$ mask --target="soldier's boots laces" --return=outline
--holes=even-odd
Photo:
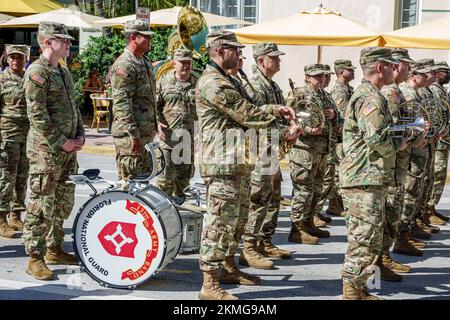
[[[64,252],[62,248],[60,247],[56,247],[54,248],[48,248],[46,253],[44,257],[45,258],[45,262],[50,265],[78,265],[78,260],[74,255]]]
[[[343,200],[339,197],[338,199],[334,198],[333,199],[329,199],[329,203],[328,207],[326,211],[326,214],[334,216],[340,217],[344,215],[344,209],[342,201]]]
[[[444,217],[443,216],[439,214],[439,216],[434,207],[435,206],[430,206],[428,209],[427,213],[428,219],[432,225],[444,225],[448,222],[440,217]]]
[[[274,268],[274,263],[266,258],[258,252],[256,250],[256,241],[252,242],[248,241],[244,241],[244,247],[241,254],[239,258],[239,262],[241,265],[248,266],[258,269],[270,270]]]
[[[45,263],[44,258],[39,254],[31,254],[28,262],[28,266],[26,270],[26,273],[30,275],[39,280],[50,280],[54,279],[54,273],[49,269]]]
[[[323,214],[319,212],[315,217],[316,217],[327,224],[332,222],[332,218],[322,215]]]
[[[432,205],[433,215],[442,220],[446,222],[450,221],[450,217],[442,215],[440,212],[436,211],[435,206],[433,206]]]
[[[408,242],[416,248],[419,249],[423,249],[427,247],[427,243],[423,241],[418,240],[414,238],[411,236],[411,232],[410,231],[407,233],[408,241]]]
[[[4,213],[0,213],[0,236],[7,238],[14,238],[16,235],[16,230],[7,223],[6,218],[6,212],[2,212]]]
[[[411,272],[411,267],[407,265],[405,265],[393,260],[392,259],[389,254],[390,253],[383,253],[382,258],[382,262],[384,266],[397,273],[407,273]]]
[[[440,228],[435,226],[431,225],[430,217],[430,213],[428,210],[421,218],[420,220],[429,228],[431,233],[436,233],[440,232]]]
[[[367,287],[363,287],[365,288],[361,289],[361,300],[384,300],[384,299],[375,295],[370,294],[367,289]]]
[[[361,289],[354,287],[349,283],[345,281],[343,281],[343,291],[342,300],[361,300]]]
[[[380,276],[381,280],[393,282],[397,282],[402,281],[403,277],[390,269],[385,265],[383,263],[382,257],[380,256],[377,262],[377,265],[380,269]]]
[[[396,240],[394,244],[393,251],[394,253],[406,255],[411,256],[423,256],[423,252],[410,243],[409,239],[408,234],[407,232],[400,232],[400,233]]]
[[[283,259],[287,259],[291,258],[291,251],[285,250],[275,246],[271,241],[270,239],[264,239],[259,242],[258,249],[259,253],[266,257],[272,258]]]
[[[437,227],[433,226],[430,225],[428,220],[427,217],[422,217],[418,219],[416,219],[417,226],[421,229],[428,233],[437,233],[441,230]]]
[[[24,225],[20,217],[20,213],[16,212],[10,212],[8,215],[8,225],[9,225],[17,231],[23,231],[23,227]]]
[[[199,299],[204,300],[238,300],[237,297],[225,291],[220,285],[218,279],[216,275],[216,270],[212,271],[202,271],[203,275],[203,282],[201,290],[198,296]]]
[[[319,243],[319,239],[318,238],[307,233],[302,230],[298,227],[292,226],[291,229],[290,233],[288,237],[288,241],[297,243],[313,245],[317,245]]]
[[[418,226],[415,221],[413,222],[411,229],[411,235],[416,238],[427,240],[431,239],[431,233],[425,231]]]
[[[239,270],[234,261],[234,257],[225,257],[224,265],[220,272],[219,282],[223,284],[229,284],[252,285],[258,285],[261,281],[260,277],[251,275],[243,272]]]
[[[308,219],[302,223],[301,226],[301,230],[313,236],[320,238],[328,238],[331,236],[330,235],[329,231],[323,230],[320,229],[315,226],[314,227],[313,221],[312,219]]]

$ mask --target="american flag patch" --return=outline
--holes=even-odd
[[[371,105],[366,106],[363,110],[362,112],[364,116],[367,116],[375,110],[377,109],[377,107],[371,104]]]
[[[33,81],[41,85],[43,85],[45,83],[45,79],[39,75],[38,74],[34,74],[29,78]]]
[[[119,69],[118,67],[117,74],[120,76],[126,78],[128,75],[128,73],[124,68],[120,67]]]

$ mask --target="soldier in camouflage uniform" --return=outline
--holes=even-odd
[[[449,221],[449,217],[443,215],[436,211],[435,207],[439,202],[444,189],[447,174],[448,156],[448,146],[439,140],[436,144],[434,171],[434,183],[432,187],[432,191],[431,196],[428,202],[428,208],[427,212],[428,218],[432,224],[443,225]],[[436,70],[436,80],[430,87],[430,89],[433,93],[435,99],[442,101],[443,105],[450,103],[450,100],[448,94],[443,86],[449,83],[450,77],[450,68],[446,62],[435,63],[435,66],[440,68]],[[448,142],[450,141],[448,132],[442,139]]]
[[[243,204],[248,203],[250,175],[250,170],[244,159],[244,153],[240,152],[244,134],[242,131],[248,128],[256,129],[273,126],[277,116],[291,120],[295,117],[292,109],[277,105],[269,105],[258,107],[248,102],[240,93],[235,81],[228,75],[228,70],[234,68],[239,60],[239,49],[243,46],[238,43],[234,33],[227,31],[211,32],[207,37],[207,45],[211,61],[198,81],[196,89],[196,105],[200,128],[200,173],[207,187],[206,201],[208,211],[204,218],[200,252],[200,268],[203,274],[203,284],[199,295],[199,299],[238,299],[220,287],[219,280],[216,273],[219,266],[223,266],[220,277],[220,282],[252,285],[260,283],[260,278],[241,272],[235,265],[234,258],[249,209]],[[292,134],[291,138],[295,139],[298,134],[296,128],[289,130]]]
[[[346,210],[348,246],[342,271],[343,281],[343,299],[359,300],[364,299],[376,299],[366,292],[366,283],[381,254],[383,233],[384,211],[387,192],[386,187],[392,184],[394,173],[396,152],[403,150],[407,147],[407,139],[399,140],[391,138],[386,129],[393,121],[389,111],[387,101],[380,92],[381,86],[391,84],[393,80],[393,72],[392,65],[398,62],[392,58],[390,49],[384,48],[366,48],[361,51],[360,61],[364,76],[362,83],[355,91],[346,109],[343,136],[343,147],[346,152],[340,167],[340,176],[341,190]]]
[[[116,150],[116,162],[120,179],[128,180],[139,174],[150,172],[149,155],[144,148],[145,144],[151,142],[156,132],[155,103],[155,94],[156,86],[150,60],[145,54],[150,50],[151,36],[149,25],[140,20],[126,21],[125,28],[126,47],[122,55],[113,63],[111,81],[113,101],[113,114],[112,133]]]
[[[290,258],[291,252],[278,248],[272,244],[272,238],[276,228],[279,213],[281,197],[281,171],[279,165],[272,167],[272,158],[265,156],[270,150],[270,145],[261,150],[251,175],[250,211],[243,236],[244,248],[239,260],[241,264],[260,269],[273,269],[273,262],[264,257],[279,258]],[[278,50],[277,45],[272,43],[261,43],[253,46],[253,56],[256,63],[253,67],[253,78],[245,85],[247,93],[251,96],[253,103],[259,106],[271,104],[285,105],[285,102],[280,87],[271,79],[280,69],[280,56],[285,54]]]
[[[193,143],[194,129],[194,122],[197,118],[195,104],[195,87],[197,80],[197,75],[192,73],[192,52],[184,49],[178,49],[174,52],[173,63],[175,70],[169,72],[159,79],[157,83],[156,92],[157,119],[159,130],[160,145],[166,161],[166,165],[162,174],[158,177],[157,186],[168,195],[174,198],[176,203],[180,204],[184,202],[185,198],[184,189],[189,186],[189,183],[194,173],[194,147]],[[177,151],[173,156],[172,152],[173,148]]]
[[[348,103],[354,91],[353,87],[349,83],[355,78],[354,73],[355,68],[350,60],[339,59],[334,62],[334,68],[337,80],[330,92],[332,98],[338,109],[340,119],[344,119],[344,113]],[[329,215],[338,216],[342,216],[344,212],[344,208],[341,196],[339,192],[339,165],[344,156],[342,146],[342,130],[337,132],[337,140],[334,155],[335,153],[335,174],[333,186],[329,196],[329,203],[326,212]]]
[[[10,68],[0,74],[0,189],[0,236],[10,238],[15,236],[15,230],[23,230],[23,224],[20,218],[21,212],[25,210],[25,200],[29,166],[29,162],[26,156],[26,139],[29,128],[29,124],[27,116],[26,103],[22,84],[24,69],[28,48],[26,45],[10,45],[6,47],[7,58]],[[7,224],[7,216],[9,213],[9,220]]]
[[[306,84],[302,87],[296,88],[288,94],[287,105],[293,107],[297,114],[304,105],[307,109],[316,107],[315,116],[320,118],[320,126],[312,129],[310,123],[306,123],[305,134],[298,138],[289,155],[290,172],[293,185],[293,191],[292,206],[290,214],[292,225],[288,241],[313,245],[319,243],[318,238],[326,238],[330,236],[329,232],[320,229],[314,225],[313,218],[322,195],[323,181],[325,173],[327,156],[330,151],[331,135],[338,122],[337,114],[331,109],[325,110],[326,105],[321,88],[323,81],[323,75],[327,72],[321,64],[311,64],[304,67]]]
[[[58,61],[69,56],[72,37],[68,33],[66,25],[50,22],[40,22],[38,32],[38,42],[42,50],[41,56],[29,66],[24,76],[24,88],[27,107],[27,113],[30,123],[30,128],[27,139],[27,155],[30,161],[30,186],[31,192],[24,222],[25,251],[30,255],[27,272],[37,279],[44,280],[53,279],[54,274],[45,264],[78,264],[76,257],[63,251],[64,234],[63,223],[69,216],[73,208],[75,186],[66,183],[70,174],[76,174],[78,167],[76,153],[84,145],[85,135],[81,113],[76,104],[73,80],[69,70],[60,66]]]

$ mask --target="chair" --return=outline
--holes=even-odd
[[[109,128],[109,113],[110,101],[106,100],[103,99],[103,95],[97,93],[93,93],[89,95],[91,99],[93,104],[93,120],[91,126],[91,130],[94,126],[96,122],[97,126],[97,132],[99,132],[99,127],[103,117],[104,118],[105,118],[104,122],[106,123],[106,127]]]

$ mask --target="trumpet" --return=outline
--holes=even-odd
[[[394,136],[398,137],[403,136],[401,137],[406,137],[410,140],[411,140],[420,132],[424,132],[426,128],[426,122],[424,118],[422,117],[418,117],[412,122],[404,124],[398,124],[387,127],[387,131],[392,133],[393,131],[396,135]]]

